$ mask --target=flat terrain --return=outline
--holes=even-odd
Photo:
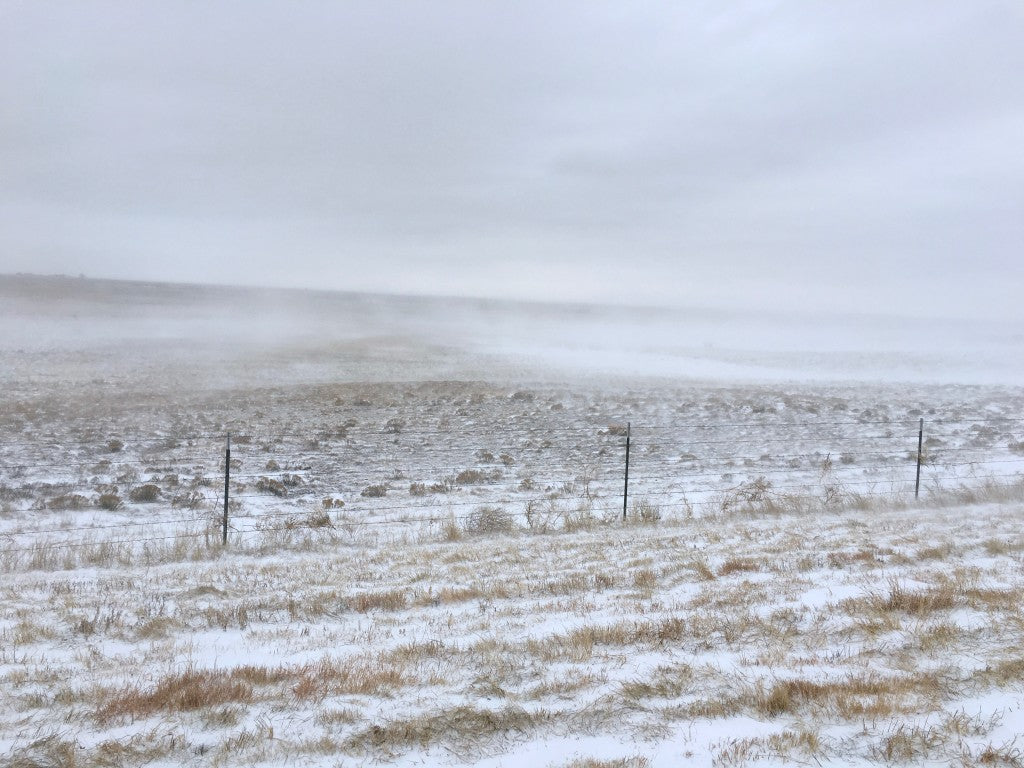
[[[1013,328],[989,332],[974,359],[966,330],[955,348],[913,356],[897,335],[877,349],[879,323],[847,328],[845,354],[809,334],[802,349],[790,319],[759,331],[785,341],[745,351],[733,316],[668,316],[641,312],[210,289],[19,277],[0,279],[0,385],[0,756],[16,765],[478,765],[622,766],[836,764],[1024,764],[1022,568],[1024,395],[1002,353],[1021,346]],[[224,474],[230,468],[227,547],[222,544]],[[627,425],[630,449],[630,493],[622,517]],[[921,420],[924,424],[919,499],[914,494]]]

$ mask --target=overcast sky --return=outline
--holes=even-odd
[[[1016,0],[793,2],[283,2],[60,2],[0,0],[0,272],[33,271],[131,278],[554,299],[1022,316],[1024,289],[1024,4]]]

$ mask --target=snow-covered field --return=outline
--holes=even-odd
[[[178,287],[4,277],[0,287],[0,758],[15,765],[432,765],[673,766],[681,764],[1019,764],[1024,762],[1024,661],[1020,515],[1024,506],[1024,332],[1006,324],[751,316]],[[232,434],[228,545],[221,546],[226,438]],[[920,499],[915,498],[919,424],[924,423]],[[627,423],[630,443],[629,498],[622,518]]]

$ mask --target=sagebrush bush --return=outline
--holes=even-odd
[[[66,511],[79,510],[84,509],[89,505],[89,501],[85,496],[78,494],[64,494],[51,499],[47,505],[51,510]]]
[[[96,503],[99,508],[109,511],[114,511],[120,508],[123,503],[121,497],[114,493],[104,493],[99,496]]]
[[[477,469],[467,469],[458,473],[455,478],[455,482],[460,485],[468,485],[481,483],[485,482],[487,476],[485,472]]]
[[[256,489],[261,492],[270,494],[281,497],[287,495],[287,489],[284,484],[279,480],[265,476],[261,476],[256,483]]]
[[[503,533],[511,532],[515,527],[512,516],[501,508],[493,506],[481,506],[469,515],[467,517],[464,523],[465,532],[472,535]]]
[[[501,478],[502,474],[501,469],[494,469],[489,471],[470,468],[462,471],[457,474],[455,478],[455,483],[459,485],[468,485],[481,484],[495,481]]]
[[[172,496],[171,507],[182,507],[190,509],[197,509],[204,503],[205,499],[200,491],[193,490]]]
[[[151,503],[157,501],[160,496],[160,490],[158,486],[154,484],[148,483],[132,489],[129,493],[129,498],[132,502],[141,503]]]

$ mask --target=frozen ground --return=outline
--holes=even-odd
[[[670,312],[115,284],[80,280],[0,277],[0,585],[0,755],[20,765],[258,764],[622,765],[848,763],[1019,764],[1023,675],[1020,519],[1024,462],[1023,332],[1013,325]],[[228,547],[220,546],[226,433],[233,434]],[[626,423],[630,430],[630,503],[621,519]],[[925,419],[921,498],[914,498],[919,419]]]

